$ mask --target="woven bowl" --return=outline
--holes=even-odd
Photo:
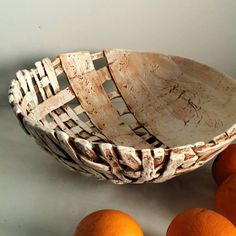
[[[13,80],[9,92],[9,101],[23,128],[42,147],[70,169],[88,175],[94,175],[100,179],[108,179],[115,183],[128,183],[163,182],[174,177],[191,171],[201,166],[228,146],[236,137],[236,95],[236,81],[228,76],[195,61],[177,56],[167,56],[156,53],[148,53],[123,50],[107,50],[96,53],[80,52],[62,54],[52,61],[47,58],[35,63],[35,68],[28,70],[21,70],[17,72],[17,79]]]

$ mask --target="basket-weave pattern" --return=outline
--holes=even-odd
[[[162,182],[184,173],[194,170],[205,163],[224,149],[236,138],[236,125],[231,114],[235,113],[235,98],[230,98],[236,90],[236,83],[230,78],[210,68],[187,59],[166,56],[158,54],[140,53],[122,50],[112,50],[95,53],[81,52],[62,54],[52,61],[47,58],[35,63],[35,69],[17,71],[17,79],[13,80],[9,92],[9,101],[15,113],[26,133],[32,136],[38,144],[71,170],[80,172],[86,175],[94,175],[100,179],[109,179],[115,183],[129,183]],[[226,105],[225,116],[229,117],[225,125],[221,118],[214,123],[214,127],[210,125],[204,125],[213,118],[202,112],[203,108],[194,99],[198,96],[193,92],[189,93],[188,84],[182,81],[182,85],[186,86],[185,90],[180,90],[179,86],[187,63],[192,66],[207,73],[213,73],[216,79],[226,81],[221,86],[230,87],[227,91],[227,103],[233,104],[231,112]],[[168,67],[173,65],[173,69],[179,70],[175,65],[179,63],[183,68],[180,74],[181,78],[167,91],[165,86],[160,90],[164,94],[157,99],[164,99],[168,96],[166,106],[153,99],[153,88],[147,86],[148,78],[157,75],[164,78],[161,83],[166,83],[168,76],[172,76],[172,69]],[[191,117],[181,122],[177,119],[168,115],[163,119],[157,113],[157,108],[165,114],[167,105],[172,106],[168,99],[172,99],[171,96],[177,96],[173,101],[177,101],[173,108],[187,104],[190,111]],[[136,62],[149,70],[139,78],[140,71],[131,63]],[[195,90],[203,84],[193,82],[190,86],[196,86]],[[202,98],[204,103],[209,102],[209,98]],[[179,109],[171,112],[179,115]],[[175,129],[180,131],[180,138],[176,133]],[[194,128],[196,129],[196,136],[192,135]],[[177,122],[172,126],[167,125],[172,122]],[[207,134],[202,134],[205,128]],[[191,144],[193,140],[199,141]],[[139,100],[143,96],[145,100]],[[213,139],[207,140],[208,136]]]

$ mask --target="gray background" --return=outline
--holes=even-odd
[[[172,218],[181,211],[189,207],[201,207],[212,208],[213,199],[216,186],[211,176],[211,162],[198,170],[162,184],[128,185],[115,185],[105,181],[100,183],[94,178],[85,177],[67,170],[37,146],[32,139],[24,134],[7,103],[7,91],[10,81],[18,69],[31,68],[34,62],[47,56],[51,57],[62,52],[77,50],[99,50],[105,48],[125,48],[175,54],[195,59],[223,71],[236,78],[236,26],[236,0],[230,0],[122,0],[117,1],[101,0],[46,0],[24,0],[6,1],[0,0],[0,28],[1,32],[0,55],[0,236],[64,236],[72,235],[77,223],[87,214],[98,209],[107,208],[120,209],[132,215],[142,226],[145,232],[145,236],[164,236],[167,228]]]
[[[10,80],[14,78],[16,70],[24,68],[31,68],[34,62],[48,56],[52,58],[59,53],[76,50],[98,50],[106,48],[123,48],[152,51],[179,55],[192,58],[208,64],[236,77],[236,46],[235,42],[236,36],[236,0],[230,0],[151,0],[121,0],[117,1],[111,0],[42,0],[38,1],[26,0],[11,0],[5,1],[1,0],[0,17],[1,40],[0,47],[0,105],[7,104],[6,93]]]

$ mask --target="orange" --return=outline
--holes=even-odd
[[[215,180],[218,185],[219,185],[231,175],[235,173],[236,173],[236,144],[232,144],[222,152],[215,160],[212,167],[212,173]]]
[[[191,208],[177,215],[171,223],[167,231],[166,236],[236,236],[236,229],[232,223],[223,216],[213,211],[205,209],[199,208]]]
[[[215,197],[215,210],[226,217],[227,218],[236,226],[236,173],[234,174],[227,178],[228,179],[221,184],[216,192]]]
[[[101,210],[94,212],[87,216],[81,221],[77,227],[76,231],[73,236],[143,236],[143,233],[140,226],[139,225],[132,217],[127,214],[120,211],[115,210],[105,209],[106,210]]]

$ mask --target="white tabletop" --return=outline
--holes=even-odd
[[[86,177],[80,174],[69,171],[44,151],[39,148],[31,138],[24,133],[20,127],[10,108],[1,106],[0,111],[0,214],[0,236],[67,236],[72,235],[77,224],[84,216],[93,211],[106,208],[118,209],[126,212],[133,216],[141,225],[145,233],[145,236],[164,236],[167,228],[172,218],[179,212],[190,207],[201,207],[212,208],[214,193],[216,186],[212,178],[210,168],[212,163],[210,163],[191,173],[174,179],[162,184],[122,185],[115,185],[109,182],[103,181],[98,181],[92,177]]]

